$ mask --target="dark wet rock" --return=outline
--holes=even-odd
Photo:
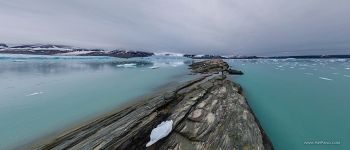
[[[221,149],[225,150],[238,149],[255,149],[253,150],[273,149],[272,145],[257,121],[242,93],[242,89],[240,85],[222,77],[221,75],[209,74],[187,82],[156,95],[150,97],[134,105],[128,107],[116,113],[108,115],[68,133],[60,136],[51,141],[36,148],[39,149],[127,149],[175,149],[179,150],[198,149]],[[150,139],[150,133],[157,125],[166,120],[173,120],[172,130],[169,135],[147,148],[145,145]],[[228,67],[219,59],[211,62],[203,62],[202,64],[216,65]],[[191,67],[199,68],[204,67],[196,63]],[[212,72],[211,69],[207,69],[204,73]]]
[[[243,75],[243,72],[238,70],[231,69],[227,69],[229,70],[226,70],[228,74],[235,75]]]

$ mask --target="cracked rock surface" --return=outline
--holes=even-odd
[[[38,149],[121,149],[163,149],[186,150],[199,149],[197,150],[217,149],[230,150],[237,149],[247,150],[251,149],[254,150],[273,149],[272,145],[257,121],[248,104],[244,96],[242,96],[242,90],[241,86],[225,78],[225,76],[211,74],[195,79],[160,94],[147,99],[137,104],[128,107],[116,113],[97,120],[59,137],[37,148]],[[165,120],[173,120],[173,129],[168,136],[160,140],[151,146],[146,148],[145,145],[150,140],[149,136],[153,128]]]

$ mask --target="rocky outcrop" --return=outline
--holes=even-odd
[[[267,149],[273,149],[271,144],[259,125],[246,100],[242,94],[242,90],[241,86],[217,74],[209,74],[183,84],[151,97],[141,102],[126,108],[118,112],[99,119],[75,130],[67,134],[59,136],[55,139],[37,148],[37,149],[152,149],[178,149],[176,150],[201,149],[254,149],[258,150]],[[162,122],[167,120],[172,120],[172,130],[168,136],[160,140],[151,146],[146,148],[146,144],[150,139],[150,134],[153,129]],[[221,64],[225,66],[229,66],[218,60],[204,63],[211,65]]]
[[[194,63],[190,65],[190,69],[191,69],[193,73],[209,74],[213,73],[217,73],[221,72],[224,74],[238,75],[242,75],[244,73],[241,71],[235,70],[230,68],[228,64],[221,59],[210,59],[212,60],[208,60]]]
[[[192,72],[196,73],[207,74],[214,73],[218,73],[224,70],[228,70],[229,69],[229,65],[227,63],[220,59],[211,59],[213,60],[208,60],[194,63],[190,65],[189,65]]]

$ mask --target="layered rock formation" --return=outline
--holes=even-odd
[[[238,75],[242,75],[244,73],[242,72],[237,70],[231,69],[229,65],[221,59],[211,59],[213,60],[208,60],[194,63],[190,65],[190,68],[194,73],[209,74],[222,72],[223,74],[227,73],[232,75],[234,74]]]
[[[209,66],[217,66],[202,72],[207,74],[201,77],[183,84],[151,97],[137,104],[128,107],[118,112],[99,119],[75,130],[67,134],[60,136],[36,149],[141,149],[175,149],[179,150],[196,149],[229,149],[254,149],[258,150],[269,149],[273,149],[271,144],[259,125],[242,93],[241,86],[225,78],[225,76],[210,73],[223,70],[219,68],[228,68],[227,64],[220,60],[214,60],[201,63]],[[153,129],[162,122],[167,120],[173,121],[172,130],[168,136],[158,141],[149,147],[146,147],[146,143],[150,140],[150,134]],[[196,68],[194,64],[191,68]]]

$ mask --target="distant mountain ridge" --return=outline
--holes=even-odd
[[[204,54],[206,55],[186,54],[175,53],[169,52],[165,52],[157,53],[140,51],[126,50],[122,50],[118,49],[114,50],[94,49],[80,48],[64,45],[48,44],[27,44],[10,46],[4,43],[0,43],[0,53],[7,54],[19,54],[42,55],[49,55],[72,56],[106,56],[123,58],[142,57],[147,57],[155,55],[158,56],[184,57],[194,59],[290,59],[288,58],[295,59],[312,59],[335,58],[350,58],[350,54],[348,55],[305,55],[283,56],[271,56],[267,57],[259,56],[244,56],[234,55],[228,56],[216,55],[212,55]]]
[[[148,52],[139,51],[127,50],[112,50],[94,49],[78,48],[64,45],[44,44],[28,44],[11,46],[5,45],[7,44],[0,43],[0,53],[7,54],[20,54],[41,55],[51,55],[72,56],[107,56],[123,58],[142,57],[146,57],[154,55],[154,53]]]
[[[211,55],[201,55],[185,54],[184,57],[195,59],[318,59],[335,58],[350,58],[350,55],[303,55],[285,56],[271,56],[267,57],[257,56],[229,56]]]

